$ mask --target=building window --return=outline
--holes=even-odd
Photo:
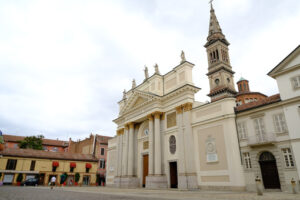
[[[248,169],[252,168],[252,166],[249,152],[245,152],[247,153],[243,153],[244,160],[245,168]]]
[[[18,148],[18,144],[14,144],[13,146],[14,148]]]
[[[300,76],[295,76],[297,77],[293,77],[292,80],[292,84],[294,89],[299,89],[300,87]]]
[[[34,171],[35,170],[35,166],[36,162],[37,161],[33,160],[32,159],[30,167],[30,171]]]
[[[239,122],[241,123],[237,123],[238,134],[239,134],[240,139],[247,139],[247,134],[246,123],[244,122]]]
[[[6,167],[6,170],[15,170],[16,168],[17,160],[13,159],[8,159]]]
[[[292,154],[290,148],[286,148],[282,149],[282,150],[285,163],[285,166],[290,168],[293,167],[294,167],[294,163]]]
[[[264,128],[263,118],[257,118],[255,119],[254,120],[254,124],[256,136],[257,141],[260,142],[264,142],[266,139],[265,126]]]
[[[101,148],[101,155],[104,155],[105,153],[105,149],[103,148]]]
[[[275,129],[277,133],[280,133],[287,132],[287,128],[285,120],[283,113],[279,113],[281,114],[274,115],[274,119]]]
[[[104,159],[100,159],[100,167],[99,165],[100,169],[105,169],[105,160]]]
[[[58,147],[53,147],[53,151],[52,149],[53,152],[58,152]]]

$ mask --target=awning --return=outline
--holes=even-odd
[[[39,171],[24,171],[10,170],[0,170],[0,173],[14,173],[29,174],[39,174]]]

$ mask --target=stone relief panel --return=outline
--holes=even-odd
[[[218,161],[218,157],[216,147],[215,138],[212,138],[212,137],[210,134],[206,140],[206,161],[209,162],[216,162]]]

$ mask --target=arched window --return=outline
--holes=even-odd
[[[218,50],[216,50],[216,55],[218,61],[219,59],[219,55]]]
[[[215,84],[218,85],[220,81],[218,80],[220,79],[215,79]]]

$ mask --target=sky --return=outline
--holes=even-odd
[[[0,129],[4,134],[21,135],[25,136],[43,134],[46,138],[66,140],[70,137],[74,140],[87,138],[91,133],[111,136],[115,135],[116,125],[111,121],[118,117],[118,106],[117,102],[121,100],[123,89],[130,90],[133,77],[139,85],[144,79],[144,65],[148,66],[150,76],[155,72],[153,66],[157,63],[163,75],[179,64],[181,50],[184,50],[187,60],[195,64],[193,71],[193,80],[196,86],[203,89],[196,94],[196,101],[208,101],[209,86],[206,74],[208,68],[205,45],[208,34],[209,13],[210,7],[208,0],[71,0],[46,0],[40,1],[0,0]],[[223,32],[230,43],[229,54],[235,77],[235,83],[242,76],[249,80],[251,91],[258,91],[270,95],[278,93],[277,82],[266,74],[300,44],[300,1],[296,0],[214,0],[213,5]]]

